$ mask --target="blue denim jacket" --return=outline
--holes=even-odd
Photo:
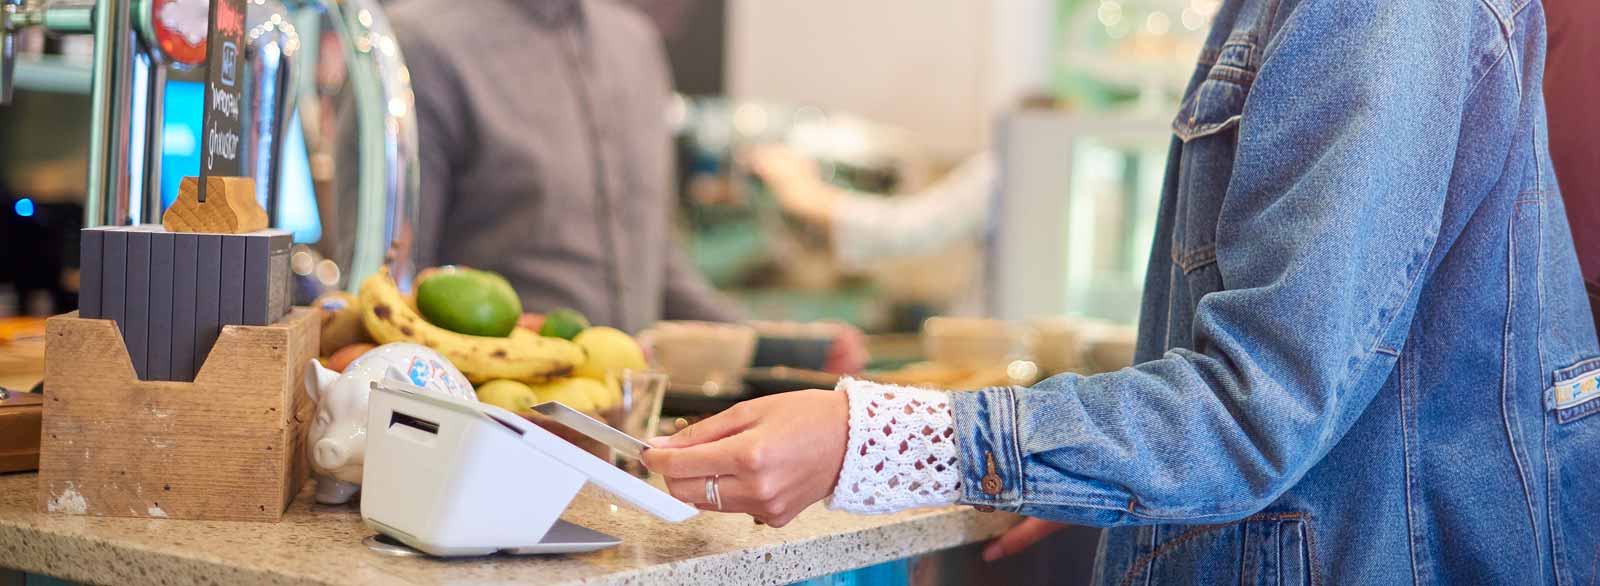
[[[962,502],[1056,520],[1107,527],[1095,582],[1103,584],[1595,584],[1600,577],[1600,355],[1549,155],[1542,92],[1545,13],[1537,0],[1225,0],[1173,127],[1175,132],[1142,309],[1137,367],[1095,376],[1058,375],[1031,388],[997,388],[954,395],[963,475]]]

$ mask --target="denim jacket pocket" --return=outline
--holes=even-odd
[[[1207,583],[1243,584],[1253,586],[1307,586],[1312,584],[1312,529],[1309,515],[1297,512],[1263,512],[1233,523],[1197,526],[1175,525],[1153,527],[1159,544],[1132,562],[1118,583],[1124,585],[1188,583],[1203,575]]]
[[[1600,477],[1600,417],[1594,416],[1600,413],[1600,357],[1586,359],[1552,374],[1553,385],[1545,392],[1547,412],[1546,446],[1549,499],[1552,509],[1552,551],[1559,584],[1600,584],[1600,492],[1594,489],[1594,480]]]
[[[1229,79],[1208,76],[1185,100],[1171,124],[1174,132],[1181,141],[1188,143],[1196,139],[1221,133],[1237,126],[1241,118],[1246,86]]]
[[[1207,78],[1190,92],[1172,123],[1173,132],[1182,143],[1175,152],[1179,167],[1177,191],[1175,201],[1171,257],[1174,265],[1183,275],[1181,288],[1193,301],[1222,288],[1221,274],[1215,268],[1217,223],[1226,190],[1231,177],[1239,127],[1247,91],[1242,67],[1220,61],[1212,66]],[[1247,48],[1236,51],[1223,50],[1224,57],[1233,53],[1248,54]]]
[[[1255,76],[1250,63],[1255,47],[1248,35],[1236,35],[1214,53],[1206,52],[1211,59],[1205,80],[1186,95],[1172,123],[1172,129],[1181,141],[1188,143],[1195,139],[1220,133],[1238,126],[1241,117],[1245,95]]]
[[[1254,78],[1251,62],[1256,52],[1250,34],[1236,34],[1218,49],[1205,51],[1201,66],[1206,68],[1204,78],[1186,94],[1170,126],[1180,143],[1174,153],[1178,166],[1172,258],[1184,274],[1191,274],[1215,261],[1214,246],[1217,220],[1223,198],[1232,174],[1238,135],[1247,94]]]

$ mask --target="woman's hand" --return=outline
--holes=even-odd
[[[1063,528],[1066,524],[1034,518],[1027,518],[1017,525],[1008,530],[985,548],[981,555],[984,561],[990,562],[1019,553],[1033,545],[1037,542]]]
[[[864,370],[870,358],[865,334],[858,327],[842,322],[836,322],[837,328],[824,365],[823,370],[830,373],[845,375],[858,374]]]
[[[830,222],[835,201],[840,195],[839,190],[822,179],[815,161],[786,146],[774,144],[751,147],[743,153],[743,159],[757,176],[766,183],[782,208],[789,213],[813,223],[825,226]]]
[[[844,460],[848,436],[848,399],[843,392],[812,390],[778,394],[740,403],[726,411],[696,423],[671,436],[653,439],[642,457],[647,467],[665,477],[671,495],[707,510],[719,510],[706,499],[706,478],[717,477],[723,512],[747,513],[773,527],[785,526],[806,507],[831,495]]]

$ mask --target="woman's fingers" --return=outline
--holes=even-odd
[[[681,448],[713,442],[740,432],[758,419],[752,411],[742,403],[718,414],[695,423],[670,436],[652,438],[649,443],[656,448]]]
[[[829,391],[805,391],[775,395],[739,404],[727,412],[688,429],[671,438],[660,439],[642,455],[649,469],[666,477],[669,494],[707,510],[718,508],[707,504],[706,478],[722,474],[718,484],[722,512],[747,513],[776,527],[788,523],[807,506],[829,495],[837,478],[848,438],[848,403],[845,394]]]
[[[693,505],[702,510],[727,513],[743,513],[757,516],[771,514],[767,509],[771,503],[760,500],[749,487],[747,482],[739,477],[725,475],[716,478],[718,492],[723,507],[719,508],[707,498],[706,487],[706,477],[688,478],[670,478],[666,481],[668,492],[675,498]]]
[[[984,549],[982,556],[984,561],[991,562],[1021,552],[1045,537],[1063,528],[1065,524],[1034,518],[1028,518],[1004,533]]]
[[[714,443],[694,445],[686,448],[669,448],[659,447],[645,450],[642,455],[643,461],[648,469],[669,478],[685,478],[732,474],[739,471],[738,460],[735,455],[737,448],[732,441],[720,441]]]
[[[675,498],[685,503],[698,506],[708,502],[704,492],[704,477],[686,478],[669,478],[665,479],[667,492]]]
[[[669,493],[679,500],[690,504],[705,505],[710,510],[717,510],[707,497],[706,482],[707,477],[694,477],[692,478],[667,478],[666,483]],[[743,483],[738,477],[725,475],[716,477],[718,492],[722,499],[725,511],[729,511],[728,506],[735,501],[743,500],[739,495],[744,494]]]

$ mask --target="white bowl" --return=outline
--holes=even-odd
[[[654,367],[667,374],[674,389],[696,388],[710,395],[733,393],[742,388],[742,380],[749,368],[755,350],[757,335],[753,328],[740,324],[688,321],[663,321],[640,333],[638,339],[649,355]]]

